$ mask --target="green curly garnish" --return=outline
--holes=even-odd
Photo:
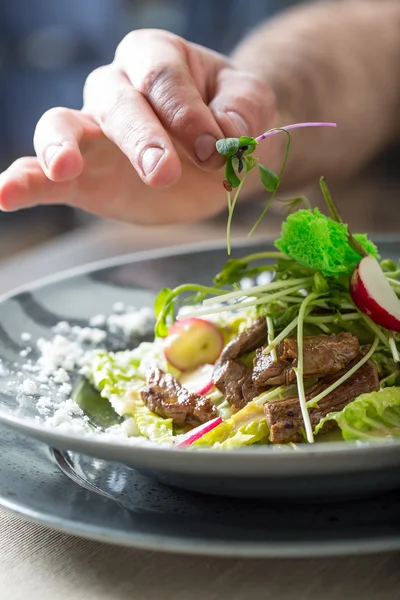
[[[355,252],[348,243],[349,236],[347,224],[337,222],[322,214],[316,207],[314,210],[300,210],[288,217],[282,226],[281,237],[275,242],[275,246],[282,252],[291,258],[308,267],[320,271],[325,277],[336,277],[340,275],[350,275],[360,259],[360,255]],[[355,238],[369,254],[379,259],[379,255],[376,247],[365,234],[354,234]]]

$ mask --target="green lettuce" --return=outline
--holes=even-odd
[[[192,445],[195,446],[212,446],[217,444],[221,447],[226,448],[234,448],[259,442],[268,436],[268,428],[264,416],[263,406],[250,403],[231,417],[204,435]]]
[[[265,417],[260,420],[256,420],[231,431],[226,439],[220,445],[221,448],[226,449],[231,449],[253,444],[259,443],[265,440],[268,440],[269,430]]]
[[[102,351],[93,353],[91,359],[84,369],[84,374],[93,387],[95,393],[99,393],[101,399],[106,399],[109,403],[109,409],[116,415],[130,416],[134,419],[138,434],[154,442],[169,442],[173,435],[173,424],[171,419],[165,419],[152,412],[145,406],[140,397],[140,390],[145,384],[145,378],[140,367],[142,360],[153,359],[155,355],[154,344],[144,343],[133,350],[106,353]],[[105,411],[104,403],[101,410]]]
[[[173,430],[173,423],[172,419],[166,419],[157,415],[149,410],[139,399],[135,403],[135,407],[132,414],[139,432],[142,436],[154,442],[161,443],[170,441],[174,433]]]
[[[354,401],[349,404],[341,411],[328,414],[318,425],[315,430],[315,434],[321,431],[325,423],[335,420],[342,432],[342,435],[345,440],[375,441],[400,437],[400,387],[388,387],[380,391],[363,394]]]
[[[115,411],[112,407],[108,399],[102,396],[91,384],[87,379],[82,377],[76,382],[72,391],[72,398],[83,411],[93,426],[105,429],[114,425],[121,423],[122,419]]]

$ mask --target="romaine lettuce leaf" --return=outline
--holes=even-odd
[[[264,417],[263,405],[258,405],[250,403],[231,417],[203,436],[192,445],[195,446],[212,446],[217,444],[224,447],[239,447],[257,442],[264,438],[268,435],[268,431]],[[265,426],[261,423],[265,421]]]
[[[320,432],[325,423],[332,420],[337,422],[342,432],[343,438],[347,440],[374,441],[387,439],[389,440],[400,436],[400,387],[388,387],[380,391],[363,394],[349,404],[341,411],[328,414],[317,426],[314,433]]]
[[[99,391],[94,388],[86,378],[79,378],[76,382],[72,391],[72,398],[83,411],[93,425],[100,428],[105,429],[114,425],[121,423],[122,419],[115,411],[112,407],[108,399],[101,395]]]
[[[140,397],[140,390],[145,384],[145,372],[153,362],[161,360],[158,355],[159,350],[155,344],[143,343],[135,349],[118,352],[94,352],[91,359],[82,371],[86,377],[103,398],[107,399],[115,412],[119,415],[131,416],[134,420],[139,434],[155,442],[169,441],[173,434],[173,425],[171,419],[165,419],[152,412],[145,406]]]
[[[173,434],[173,424],[172,419],[166,419],[157,415],[149,410],[139,399],[135,404],[135,407],[132,413],[134,419],[140,434],[150,440],[159,443],[171,441]]]
[[[253,444],[260,442],[268,438],[269,432],[265,417],[260,420],[251,422],[231,431],[226,440],[220,444],[220,447],[224,449],[231,449]]]
[[[115,411],[120,415],[131,414],[133,407],[132,402],[133,392],[138,392],[145,384],[145,376],[148,369],[155,364],[163,366],[159,347],[152,343],[142,343],[136,349],[117,352],[111,352],[97,351],[93,352],[88,362],[82,370],[82,372],[94,387],[100,392],[102,397],[107,398]]]

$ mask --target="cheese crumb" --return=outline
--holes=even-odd
[[[54,377],[54,381],[57,383],[61,383],[68,382],[70,378],[69,374],[67,372],[64,368],[60,368],[55,372]]]
[[[24,393],[28,395],[32,395],[36,394],[38,390],[37,388],[37,384],[31,379],[25,379],[20,387],[20,390]]]
[[[89,325],[92,327],[100,327],[104,326],[106,322],[106,318],[105,315],[101,314],[100,314],[93,316],[89,321]]]
[[[21,335],[21,340],[26,342],[30,341],[32,337],[30,333],[28,332],[22,332]]]
[[[114,303],[112,308],[114,313],[123,313],[125,310],[125,305],[123,302],[119,301]]]

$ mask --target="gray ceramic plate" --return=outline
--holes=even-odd
[[[13,380],[25,359],[19,355],[22,348],[21,333],[28,330],[35,340],[39,337],[52,337],[51,328],[62,319],[82,325],[92,316],[99,313],[109,313],[113,304],[118,300],[136,306],[151,305],[156,292],[161,288],[191,281],[209,283],[214,273],[226,260],[225,247],[184,247],[169,255],[164,251],[139,254],[47,280],[0,301],[0,421],[61,450],[71,450],[133,467],[173,486],[220,495],[256,497],[286,497],[351,495],[400,487],[400,441],[359,447],[342,443],[307,445],[296,451],[264,447],[237,451],[221,452],[213,450],[193,451],[155,447],[133,446],[102,441],[101,436],[93,437],[67,433],[44,426],[37,418],[34,407],[28,403],[21,404],[15,389],[6,385]],[[385,257],[397,259],[400,254],[400,242],[380,241],[380,249]],[[256,245],[237,248],[236,255],[268,249],[269,243],[260,248]]]
[[[13,430],[0,426],[0,506],[58,530],[102,541],[146,549],[208,555],[254,557],[301,557],[389,551],[400,548],[400,528],[399,491],[353,501],[321,503],[314,501],[300,504],[278,501],[220,498],[169,488],[123,465],[92,458],[71,452],[52,454],[46,446]]]

